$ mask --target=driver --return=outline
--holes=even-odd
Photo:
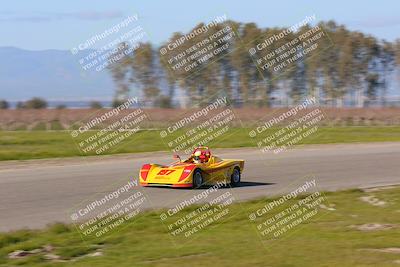
[[[201,154],[201,150],[200,152],[199,150],[195,152],[193,156],[193,162],[197,164],[201,163],[201,159],[200,158]]]

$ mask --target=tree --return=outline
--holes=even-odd
[[[157,106],[159,106],[161,108],[172,108],[172,104],[171,99],[169,96],[160,96],[157,101]]]
[[[0,99],[0,109],[8,109],[9,108],[9,104],[6,100],[2,99],[1,101]]]
[[[158,74],[156,70],[155,59],[154,52],[150,43],[141,43],[134,53],[132,58],[131,65],[133,73],[131,80],[134,84],[140,88],[143,93],[143,96],[146,102],[150,104],[154,103],[160,92],[158,85]]]
[[[379,56],[378,56],[380,63],[382,67],[381,73],[382,77],[381,82],[380,84],[382,89],[381,92],[381,104],[386,107],[386,100],[388,88],[387,79],[388,74],[392,72],[395,68],[396,62],[395,63],[396,57],[395,42],[394,44],[384,41],[382,45],[378,47],[379,49]]]
[[[21,109],[25,108],[25,104],[23,102],[19,101],[18,101],[16,105],[17,110],[18,109]]]
[[[66,109],[66,105],[64,104],[60,104],[56,106],[56,109],[62,110],[60,109]]]
[[[278,91],[287,95],[287,104],[301,101],[307,94],[323,98],[327,101],[317,103],[341,107],[350,100],[362,108],[365,98],[374,99],[380,97],[382,105],[385,105],[388,83],[387,78],[400,62],[400,39],[393,42],[386,42],[356,31],[351,31],[333,21],[322,22],[318,24],[326,36],[318,40],[318,51],[295,60],[279,72],[269,68],[262,70],[256,67],[257,59],[250,56],[249,49],[273,36],[279,36],[286,28],[260,28],[254,23],[241,23],[233,21],[228,21],[223,24],[210,27],[207,32],[196,35],[182,42],[176,41],[184,37],[183,33],[174,33],[167,43],[179,45],[160,54],[155,52],[151,44],[143,42],[132,54],[126,55],[109,67],[117,86],[116,97],[118,101],[126,99],[131,87],[136,88],[149,105],[157,105],[167,107],[172,105],[177,90],[181,90],[190,101],[189,105],[196,106],[223,89],[231,99],[240,106],[270,105],[273,92]],[[207,37],[224,28],[227,24],[234,30],[236,37],[219,43],[212,49],[221,48],[229,42],[229,48],[211,60],[199,61],[197,66],[187,72],[181,67],[174,70],[171,66],[179,62],[174,56],[178,57],[186,53],[183,57],[192,62],[188,54],[188,48],[193,48]],[[311,29],[310,25],[306,25],[295,32],[289,32],[269,45],[261,52],[265,54],[285,45],[301,34]],[[116,54],[121,54],[129,48],[122,43]],[[200,23],[193,28],[191,32],[204,27],[205,23]],[[161,85],[167,85],[160,91]],[[295,47],[300,50],[305,48]]]
[[[97,101],[91,101],[90,104],[90,108],[93,109],[102,109],[103,107],[101,103]]]
[[[33,98],[27,101],[23,104],[23,107],[29,109],[43,109],[47,108],[47,103],[44,99],[36,97]]]
[[[254,90],[252,93],[252,82],[254,85],[256,81],[259,74],[257,69],[254,64],[253,58],[252,58],[247,50],[243,48],[242,44],[236,41],[234,50],[231,54],[231,63],[234,69],[234,74],[232,75],[237,77],[238,93],[240,101],[246,105],[250,104],[250,100],[254,100]],[[239,36],[245,44],[251,43],[254,45],[262,36],[263,32],[259,29],[255,23],[246,23],[248,24],[241,25],[239,30],[240,36]]]
[[[400,64],[400,39],[396,39],[395,43],[394,44],[394,49],[396,61],[396,64]]]
[[[111,63],[108,68],[117,87],[114,98],[115,102],[123,102],[127,100],[129,95],[129,86],[130,82],[131,70],[130,66],[132,61],[131,55],[128,50],[131,49],[127,43],[123,42],[123,43],[119,44],[115,52],[111,54],[109,59]]]
[[[169,51],[165,54],[160,54],[160,65],[162,70],[162,74],[163,74],[168,84],[167,96],[172,100],[175,94],[177,89],[184,83],[184,79],[181,79],[180,76],[173,71],[168,61],[173,55],[173,54],[181,52],[180,47],[178,47],[171,52]],[[182,37],[182,33],[175,32],[171,37],[166,44],[164,44],[160,47],[164,47],[165,50],[168,43],[173,43],[175,42]]]
[[[366,76],[367,88],[366,93],[369,100],[375,100],[376,98],[379,85],[379,75],[375,73],[373,74],[368,74],[367,78]]]
[[[123,100],[120,100],[116,98],[114,98],[111,105],[114,109],[115,108],[125,103],[124,102]]]

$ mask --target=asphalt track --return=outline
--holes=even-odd
[[[0,232],[24,228],[40,228],[54,221],[71,222],[71,213],[78,204],[113,191],[120,185],[136,177],[140,166],[145,163],[154,162],[165,164],[173,161],[169,153],[150,153],[98,157],[10,162],[0,162]],[[242,186],[233,189],[227,188],[220,189],[232,191],[237,201],[281,194],[293,190],[293,183],[299,185],[311,179],[315,179],[319,190],[331,191],[348,188],[364,188],[396,184],[400,184],[400,143],[370,143],[368,144],[354,144],[314,145],[301,147],[277,154],[264,154],[254,148],[216,150],[215,153],[224,158],[242,158],[246,160]],[[174,207],[179,202],[198,194],[207,189],[196,190],[161,188],[145,188],[143,192],[149,200],[144,204],[144,208]]]

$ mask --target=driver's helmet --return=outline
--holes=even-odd
[[[193,153],[194,162],[197,163],[204,163],[208,162],[209,158],[210,158],[210,154],[208,150],[198,150]]]
[[[202,154],[200,150],[199,150],[195,152],[194,151],[193,158],[195,163],[200,163],[201,161],[200,156],[201,158],[201,154]]]

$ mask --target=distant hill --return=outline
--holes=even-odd
[[[80,57],[72,55],[70,51],[60,50],[54,50],[32,51],[11,47],[0,47],[0,98],[12,100],[25,100],[35,96],[42,97],[48,99],[73,99],[84,98],[88,99],[93,98],[112,98],[114,90],[114,86],[110,75],[108,71],[104,70],[100,72],[94,71],[84,71],[80,66],[78,61]]]

